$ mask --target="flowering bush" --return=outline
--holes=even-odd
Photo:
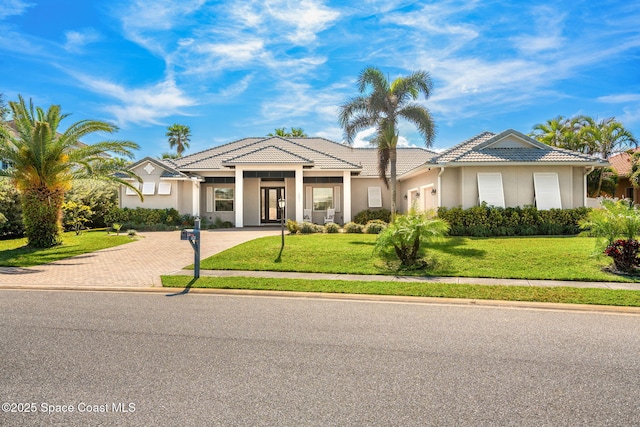
[[[615,267],[619,270],[625,272],[633,272],[640,264],[640,258],[637,256],[640,249],[640,242],[634,239],[622,240],[624,239],[619,239],[609,245],[604,251],[605,254],[613,259]]]

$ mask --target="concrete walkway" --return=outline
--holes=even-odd
[[[139,233],[140,239],[131,243],[39,266],[24,268],[0,267],[0,288],[18,286],[40,288],[45,287],[58,288],[138,288],[161,287],[160,276],[172,274],[193,276],[193,270],[182,270],[185,266],[193,264],[194,256],[192,246],[186,241],[181,241],[179,231]],[[553,287],[562,286],[590,288],[640,290],[640,283],[588,282],[537,280],[468,278],[456,277],[420,277],[369,275],[299,273],[285,272],[201,270],[201,277],[230,277],[234,276],[280,278],[294,278],[328,280],[349,280],[473,284]],[[201,255],[202,259],[244,242],[260,237],[280,234],[280,230],[272,228],[249,228],[224,230],[203,230],[201,236]]]

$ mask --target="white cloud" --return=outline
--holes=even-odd
[[[161,119],[178,114],[186,114],[183,109],[197,104],[196,101],[186,95],[178,88],[173,80],[168,79],[155,85],[144,88],[130,89],[118,84],[81,75],[75,75],[79,80],[94,92],[120,100],[120,104],[107,106],[103,109],[112,114],[119,126],[124,126],[128,123],[145,124],[162,124]]]
[[[65,32],[66,42],[64,48],[68,51],[73,52],[77,52],[81,50],[81,48],[88,44],[98,41],[101,37],[99,33],[94,29],[88,28],[81,31],[69,31]]]
[[[0,0],[0,20],[1,20],[10,16],[22,15],[29,8],[36,5],[35,3],[31,3],[21,0]]]
[[[286,29],[291,28],[291,30],[285,30],[285,36],[288,40],[297,45],[305,45],[314,41],[318,33],[328,28],[331,24],[339,18],[340,14],[336,11],[325,6],[322,1],[312,0],[270,0],[261,2],[264,6],[267,13],[282,25]]]
[[[604,96],[598,97],[597,100],[601,102],[608,103],[625,103],[640,102],[640,93],[627,93],[625,94],[620,94]]]
[[[214,95],[213,99],[220,97],[224,103],[225,98],[231,98],[236,97],[240,95],[246,91],[254,77],[254,75],[252,74],[246,76],[239,81],[231,85],[220,90],[217,95]]]

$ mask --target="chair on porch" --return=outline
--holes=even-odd
[[[312,210],[310,209],[304,209],[303,212],[303,222],[312,222]]]
[[[330,223],[334,223],[335,221],[335,209],[329,208],[327,209],[327,213],[324,219],[324,222],[325,224]]]

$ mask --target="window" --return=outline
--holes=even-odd
[[[155,182],[145,182],[143,183],[142,194],[145,195],[154,195],[155,193]]]
[[[488,206],[492,206],[505,208],[504,196],[501,173],[478,173],[477,177],[478,183],[479,201],[480,203],[485,202]]]
[[[382,207],[382,202],[381,187],[368,187],[368,207],[372,208],[375,207]]]
[[[234,209],[234,188],[214,188],[214,203],[215,211],[220,212],[232,212]]]
[[[128,187],[125,187],[125,194],[133,196],[138,194],[132,189]],[[131,185],[137,189],[139,189],[139,183],[135,182]]]
[[[313,188],[313,211],[325,211],[329,208],[333,208],[333,188]]]
[[[537,210],[562,209],[558,175],[557,173],[534,173],[534,187],[536,204]]]
[[[170,195],[171,193],[171,183],[169,182],[160,182],[158,186],[158,195]]]
[[[634,201],[634,188],[632,187],[627,187],[626,189],[626,193],[625,197],[630,200],[633,201]]]

